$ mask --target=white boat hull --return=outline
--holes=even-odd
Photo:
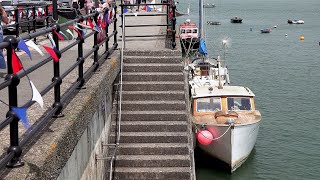
[[[226,134],[219,139],[211,142],[211,144],[206,146],[202,145],[198,143],[197,145],[203,150],[212,156],[218,159],[223,161],[229,165],[232,172],[242,165],[250,154],[255,144],[258,134],[260,121],[252,124],[240,125],[236,125],[231,127]],[[213,138],[216,138],[222,135],[228,128],[228,126],[223,126],[207,125],[205,128],[213,134]]]

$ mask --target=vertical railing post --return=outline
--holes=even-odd
[[[45,7],[46,19],[45,17],[46,21],[46,27],[47,27],[51,26],[49,24],[49,10],[48,6],[50,5],[46,5]]]
[[[56,83],[54,87],[54,101],[55,101],[53,105],[54,108],[57,108],[57,110],[54,114],[53,117],[58,118],[58,117],[62,117],[64,116],[62,113],[63,104],[60,102],[61,98],[60,86],[62,82],[62,78],[60,76],[60,66],[59,61],[53,61],[53,64],[54,76],[52,80],[53,82],[57,82]],[[55,31],[58,33],[60,31],[60,27],[57,21],[58,19],[57,0],[53,0],[53,14],[54,28],[52,31],[54,41],[56,45],[56,50],[59,51],[59,41],[58,36],[53,32]]]
[[[20,29],[19,24],[19,10],[17,7],[15,10],[15,21],[16,33],[16,37],[19,37],[20,30],[19,27]]]
[[[176,45],[176,37],[175,39],[176,33],[175,27],[176,25],[176,6],[174,1],[173,0],[171,6],[172,4],[172,49],[175,49]]]
[[[118,33],[117,28],[117,16],[116,18],[117,14],[117,6],[116,5],[112,8],[114,8],[115,14],[113,18],[114,18],[114,33],[115,31],[114,36],[114,44],[113,44],[115,48],[116,49],[118,45],[117,38]]]
[[[79,61],[80,62],[78,68],[78,77],[77,81],[81,82],[80,83],[78,87],[78,89],[82,88],[83,84],[84,86],[85,79],[84,81],[83,64],[84,64],[83,51],[84,37],[81,36],[83,33],[82,29],[84,28],[80,25],[78,25],[81,30],[79,30],[80,32],[79,36],[78,34],[77,40],[81,40],[80,41],[78,44],[78,56],[77,61]],[[80,16],[79,21],[79,23],[82,23],[83,21],[83,16]]]
[[[107,38],[105,42],[105,50],[107,54],[109,50],[109,33],[108,35],[109,22],[108,24],[109,20],[106,20],[106,30],[105,28],[106,38]],[[111,8],[108,8],[105,13],[109,13],[110,9]],[[108,53],[107,58],[109,55]],[[105,15],[104,17],[106,17]]]
[[[33,13],[33,32],[36,32],[36,9],[34,5],[32,9]],[[34,37],[34,42],[36,42],[36,37]]]
[[[26,13],[27,19],[26,17],[27,21],[27,25],[28,33],[29,35],[31,33],[30,24],[30,19],[29,14],[30,8],[27,7],[27,15]]]
[[[11,82],[9,86],[8,85],[9,105],[9,110],[7,114],[7,117],[13,117],[13,119],[11,123],[10,124],[10,146],[8,149],[7,153],[14,153],[14,157],[11,159],[7,165],[7,167],[16,167],[23,166],[24,164],[21,160],[22,149],[19,145],[19,130],[18,125],[19,119],[16,114],[12,111],[12,107],[18,107],[17,87],[20,82],[20,78],[13,72],[12,55],[12,51],[16,48],[18,43],[16,38],[13,36],[7,36],[4,40],[4,42],[9,42],[9,46],[5,49],[7,49],[7,73],[6,80],[10,80]]]
[[[99,46],[98,45],[98,33],[99,32],[95,31],[94,36],[94,47],[93,45],[94,51],[94,61],[95,71],[97,70],[99,66],[98,57]],[[97,22],[97,21],[99,13],[98,11],[95,11],[94,20],[96,24]]]

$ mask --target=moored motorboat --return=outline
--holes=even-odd
[[[267,28],[259,30],[262,32],[260,33],[270,33],[272,31],[271,28]]]
[[[199,147],[210,155],[228,164],[231,172],[232,172],[242,165],[250,154],[255,144],[258,134],[261,117],[260,112],[255,109],[254,102],[254,95],[249,88],[241,86],[216,86],[208,84],[202,84],[202,86],[198,87],[193,86],[190,91],[192,98],[192,110],[194,129],[198,142],[197,146]]]
[[[242,21],[243,19],[239,17],[235,16],[234,18],[231,18],[231,23],[242,23]]]
[[[288,24],[304,24],[304,21],[302,20],[288,20]]]
[[[182,24],[180,24],[179,29],[179,36],[182,48],[182,50],[185,54],[188,51],[193,51],[198,49],[199,47],[199,34],[197,25],[195,23],[191,23],[190,19],[188,19]]]
[[[214,8],[215,6],[215,4],[211,4],[207,3],[208,4],[204,4],[203,7],[206,8]]]
[[[221,22],[217,21],[207,21],[207,24],[210,25],[221,25]]]

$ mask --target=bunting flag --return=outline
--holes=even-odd
[[[78,36],[81,38],[83,38],[83,36],[79,31],[78,29],[73,26],[68,26],[68,28],[70,28],[77,32]]]
[[[95,28],[94,30],[98,32],[100,32],[100,29],[98,25],[96,23]]]
[[[31,40],[27,41],[26,40],[25,44],[30,47],[31,47],[35,50],[42,56],[44,56],[44,54],[35,43]]]
[[[123,13],[127,13],[129,11],[125,8],[123,8]]]
[[[13,74],[17,74],[19,71],[23,69],[23,67],[20,61],[20,60],[16,54],[13,48],[12,50],[12,66]]]
[[[66,32],[70,34],[72,37],[73,40],[74,38],[74,36],[70,29],[67,29]]]
[[[44,108],[43,106],[44,102],[43,104],[43,99],[41,95],[37,89],[34,85],[32,81],[30,80],[29,80],[32,90],[32,101],[34,101],[38,103],[43,110]]]
[[[81,30],[82,33],[82,37],[84,37],[87,31],[84,27],[83,29],[78,26],[78,23],[77,25],[73,27],[77,28],[79,31],[80,29],[79,34]]]
[[[30,58],[31,61],[32,59],[32,57],[30,51],[27,46],[24,40],[21,38],[18,44],[17,48],[21,49],[22,50],[27,53]]]
[[[59,59],[56,53],[53,48],[47,46],[43,46],[45,49],[51,56],[56,63],[57,61],[58,63]]]
[[[52,47],[56,47],[56,45],[54,41],[52,36],[51,35],[51,34],[46,35],[48,36],[49,40],[51,43]]]
[[[162,12],[162,8],[158,8],[157,10],[158,12]]]
[[[59,31],[59,35],[60,34],[65,38],[63,39],[68,40],[69,38],[65,35],[67,34],[65,34],[61,31]]]
[[[91,28],[91,27],[85,24],[81,23],[77,23],[77,25],[81,25],[83,27],[87,28]]]
[[[153,9],[152,8],[148,6],[146,6],[146,11],[149,12]]]
[[[26,115],[27,115],[27,108],[23,107],[12,107],[12,110],[17,116],[21,121],[23,124],[25,128],[29,128],[30,127],[29,122]]]
[[[94,26],[91,20],[90,19],[89,17],[87,20],[87,21],[89,24],[92,30],[95,30],[93,29],[94,27]]]
[[[57,36],[60,40],[64,40],[63,36],[56,32],[56,30],[53,30],[53,33],[57,35]]]

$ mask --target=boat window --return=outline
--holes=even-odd
[[[250,98],[248,97],[229,97],[228,99],[227,97],[228,110],[251,110],[251,105]]]
[[[181,29],[181,33],[185,33],[185,29]]]
[[[197,33],[197,29],[193,29],[193,33]]]
[[[187,29],[186,32],[187,33],[191,33],[193,31],[191,29]]]
[[[197,112],[205,112],[220,111],[221,109],[221,98],[217,97],[211,97],[209,98],[201,98],[197,99],[196,104],[197,104],[196,108],[197,106]]]

